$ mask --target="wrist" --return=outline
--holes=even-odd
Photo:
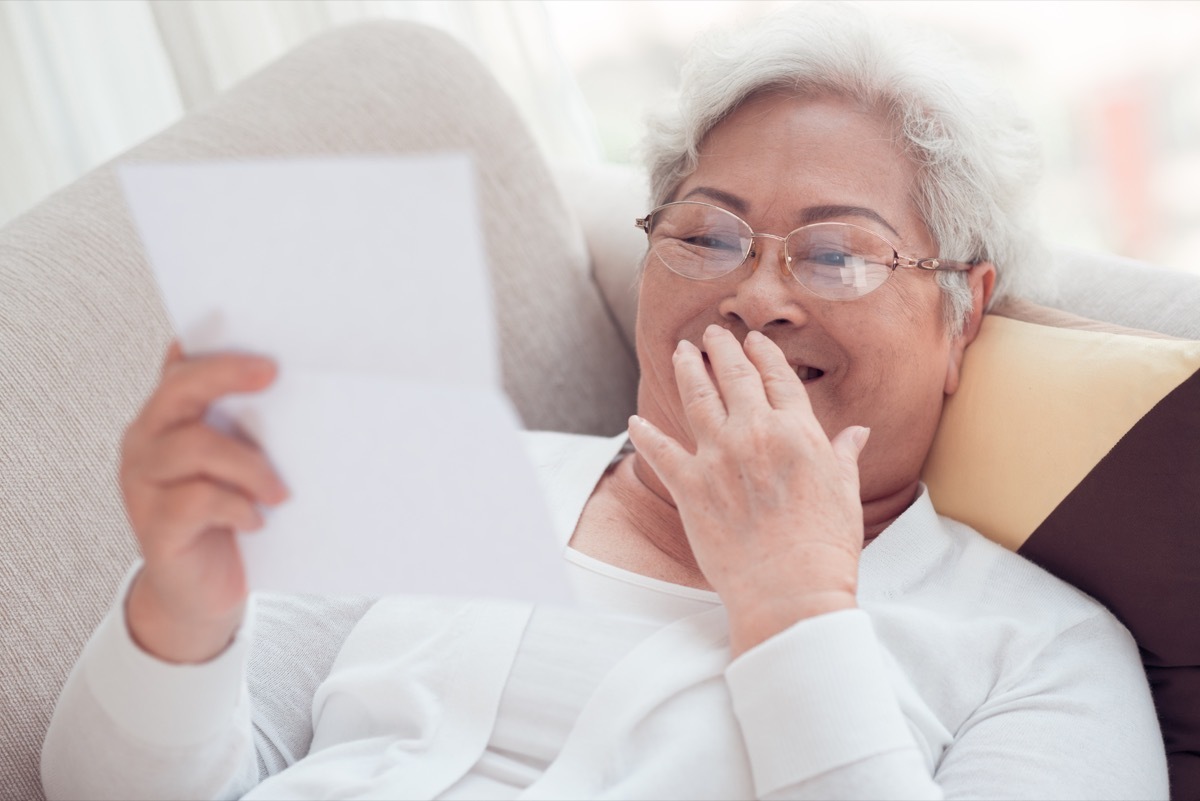
[[[225,650],[232,641],[241,623],[244,613],[244,602],[222,614],[211,616],[200,615],[179,609],[157,591],[155,583],[143,568],[134,579],[125,600],[125,619],[128,632],[133,641],[141,650],[162,661],[180,664],[199,664],[213,659]]]
[[[786,595],[754,600],[746,600],[733,604],[726,602],[729,617],[731,658],[735,659],[745,652],[785,631],[801,621],[822,615],[857,608],[857,601],[853,592],[844,590],[831,590],[800,595]]]

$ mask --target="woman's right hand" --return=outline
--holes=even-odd
[[[264,524],[257,505],[281,503],[288,493],[263,453],[253,445],[217,431],[204,422],[209,405],[224,395],[264,390],[275,378],[276,368],[268,358],[228,353],[187,359],[174,341],[166,356],[160,383],[124,434],[119,477],[128,517],[144,558],[144,566],[131,586],[126,611],[130,633],[139,646],[159,659],[180,663],[206,662],[226,648],[240,624],[248,590],[235,532],[257,530]]]

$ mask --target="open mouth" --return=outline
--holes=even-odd
[[[804,384],[808,384],[819,379],[825,374],[824,370],[809,365],[800,364],[792,366],[797,375]],[[702,355],[703,361],[711,379],[716,383],[716,377],[709,359],[707,352],[702,351]]]
[[[821,378],[824,374],[824,370],[807,365],[795,365],[794,368],[801,381],[806,384]]]

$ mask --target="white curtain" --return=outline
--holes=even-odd
[[[513,97],[546,154],[555,160],[595,160],[601,152],[589,110],[557,49],[545,6],[529,0],[212,0],[9,0],[0,3],[0,225],[88,170],[152,134],[308,38],[332,26],[378,17],[414,19],[446,30],[472,49]]]

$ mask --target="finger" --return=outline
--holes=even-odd
[[[870,429],[862,426],[850,426],[838,433],[831,442],[843,478],[852,484],[856,494],[859,486],[859,459],[870,435]]]
[[[764,408],[768,406],[761,376],[757,368],[748,358],[737,338],[730,332],[716,325],[710,325],[704,333],[703,339],[724,405],[730,414]]]
[[[643,458],[672,494],[679,478],[686,467],[687,462],[692,456],[683,446],[652,423],[637,415],[629,417],[628,429],[630,437],[640,458]]]
[[[168,369],[174,364],[185,359],[182,347],[177,339],[172,339],[168,346],[161,369],[161,374],[165,375]]]
[[[811,403],[804,385],[778,345],[758,331],[750,331],[746,336],[744,347],[746,355],[759,372],[767,400],[774,409],[793,409],[808,410],[811,414]]]
[[[149,560],[168,555],[187,547],[206,532],[216,529],[250,532],[260,529],[264,521],[262,515],[251,500],[235,490],[223,487],[206,480],[193,480],[159,492],[155,500],[154,517],[157,523],[151,535],[143,538],[141,544],[143,554]]]
[[[170,427],[200,419],[210,404],[222,396],[234,393],[260,391],[270,385],[277,372],[274,363],[265,357],[227,353],[179,360],[170,365],[158,387],[147,402],[139,418],[140,427],[152,434]]]
[[[256,446],[224,435],[202,424],[194,424],[174,429],[153,441],[144,457],[141,478],[159,484],[177,483],[198,478],[206,478],[232,487],[259,503],[275,504],[287,499],[287,490],[264,454]]]
[[[697,439],[717,429],[727,418],[726,407],[705,366],[702,354],[696,346],[685,340],[681,340],[673,356],[676,382],[684,412]]]

